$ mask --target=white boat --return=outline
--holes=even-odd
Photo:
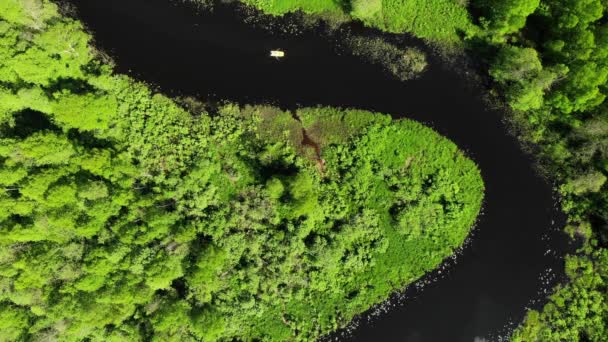
[[[285,52],[281,50],[271,50],[270,52],[270,56],[273,57],[277,58],[281,58],[285,57]]]

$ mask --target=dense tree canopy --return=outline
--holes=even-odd
[[[275,340],[310,340],[347,323],[351,318],[436,266],[464,241],[480,209],[484,188],[478,169],[451,142],[418,123],[363,111],[313,108],[290,113],[271,107],[241,107],[227,103],[217,106],[192,106],[191,112],[125,76],[114,75],[110,67],[98,61],[79,22],[59,16],[56,6],[44,0],[0,0],[0,245],[0,340],[129,341],[145,340],[174,341],[252,339]]]
[[[482,186],[474,166],[460,155],[453,145],[413,122],[392,122],[382,115],[322,108],[303,110],[293,115],[270,107],[238,107],[227,103],[218,109],[187,112],[172,101],[123,76],[112,75],[110,67],[98,62],[79,23],[59,17],[55,6],[40,0],[0,0],[0,184],[5,190],[0,196],[0,283],[0,329],[2,339],[46,338],[120,340],[145,338],[191,340],[252,336],[268,339],[310,339],[345,323],[356,313],[385,297],[396,286],[406,284],[430,269],[460,243],[477,212]],[[569,216],[567,231],[584,242],[585,248],[565,262],[570,282],[556,290],[542,312],[533,311],[513,336],[513,341],[604,341],[608,316],[606,290],[608,227],[608,115],[605,104],[608,75],[607,3],[603,0],[470,0],[413,1],[393,0],[241,0],[274,15],[298,10],[359,21],[387,32],[409,32],[433,42],[470,47],[473,55],[484,60],[497,91],[514,113],[511,118],[524,141],[535,143],[547,171],[561,183],[562,205]],[[372,62],[383,63],[380,50],[398,56],[386,42],[375,41],[358,50]],[[418,54],[398,62],[391,71],[400,78],[424,63]]]
[[[496,1],[490,2],[478,1],[486,17],[484,21],[488,28],[502,27],[507,29],[487,31],[485,38],[499,52],[494,56],[486,56],[492,59],[491,74],[513,110],[515,122],[521,130],[523,139],[536,143],[540,150],[540,154],[546,161],[545,168],[561,182],[562,206],[569,216],[568,231],[576,238],[585,240],[584,247],[578,254],[567,259],[566,270],[571,282],[558,289],[541,312],[531,311],[524,324],[513,336],[513,341],[605,341],[608,318],[608,295],[606,291],[608,226],[608,198],[606,188],[608,169],[608,118],[605,104],[608,76],[608,41],[606,21],[607,2],[599,0],[541,0],[540,2]],[[502,6],[514,6],[523,17],[505,26],[504,16],[495,13]],[[499,3],[497,7],[490,8],[492,3]]]

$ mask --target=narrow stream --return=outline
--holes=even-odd
[[[403,83],[388,77],[379,67],[367,64],[355,57],[337,55],[333,43],[315,33],[305,33],[297,37],[273,34],[245,23],[235,15],[233,6],[221,6],[212,13],[199,12],[184,3],[168,0],[106,0],[102,1],[68,0],[76,6],[79,17],[95,35],[96,45],[115,58],[118,72],[127,73],[157,86],[168,95],[190,95],[252,104],[271,103],[287,108],[321,105],[358,108],[391,114],[395,118],[406,117],[428,124],[458,144],[480,166],[487,189],[483,214],[473,236],[447,270],[430,274],[420,284],[428,282],[423,291],[411,286],[406,292],[406,299],[389,301],[391,309],[379,315],[366,314],[358,326],[346,334],[338,331],[331,339],[357,341],[409,341],[454,342],[493,341],[523,319],[527,308],[542,305],[543,291],[551,288],[563,274],[562,254],[567,244],[560,230],[564,223],[550,185],[534,173],[532,160],[523,152],[501,122],[501,113],[486,109],[481,97],[482,92],[434,57],[430,59],[430,68],[420,79]],[[280,61],[268,57],[269,49],[285,49],[287,57]]]

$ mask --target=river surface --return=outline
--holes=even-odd
[[[544,292],[563,276],[563,253],[566,243],[559,231],[565,219],[559,212],[550,185],[535,173],[532,160],[519,147],[516,139],[509,135],[501,120],[502,113],[488,109],[481,97],[483,92],[434,56],[430,57],[430,68],[420,79],[403,83],[389,77],[378,67],[346,54],[337,53],[333,42],[314,32],[306,32],[296,37],[273,33],[246,23],[234,13],[234,6],[221,6],[212,13],[196,11],[193,7],[172,0],[70,0],[76,7],[77,15],[95,36],[95,44],[114,58],[118,72],[126,73],[156,86],[169,95],[190,95],[252,104],[271,103],[287,108],[321,105],[358,108],[391,114],[395,118],[406,117],[428,124],[458,144],[480,167],[487,188],[484,209],[474,234],[460,252],[441,273],[434,271],[418,284],[427,284],[422,291],[413,286],[386,304],[390,309],[379,314],[374,310],[362,316],[357,327],[331,335],[331,339],[354,341],[470,342],[500,340],[513,324],[521,323],[527,307],[540,307]],[[269,49],[284,49],[288,57],[279,62],[268,57]]]

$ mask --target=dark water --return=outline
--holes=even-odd
[[[501,122],[501,113],[486,109],[478,90],[435,58],[431,58],[429,71],[419,80],[401,83],[385,75],[378,67],[366,64],[356,58],[336,55],[333,43],[312,32],[293,38],[272,34],[244,23],[227,7],[218,8],[213,14],[199,13],[189,6],[169,0],[72,0],[78,10],[78,14],[95,36],[97,45],[115,58],[118,70],[159,86],[164,92],[227,99],[241,103],[275,103],[285,108],[316,105],[351,107],[389,113],[395,118],[407,117],[429,124],[458,144],[479,164],[487,188],[485,208],[476,232],[446,276],[420,291],[409,289],[408,299],[370,322],[364,320],[351,336],[336,335],[340,340],[367,341],[473,341],[478,337],[496,340],[507,324],[520,322],[532,301],[543,298],[539,293],[563,274],[563,262],[556,251],[564,251],[564,238],[557,232],[563,224],[563,218],[556,209],[550,186],[533,172],[532,162],[518,147]],[[288,58],[279,62],[268,57],[269,49],[284,48]]]

